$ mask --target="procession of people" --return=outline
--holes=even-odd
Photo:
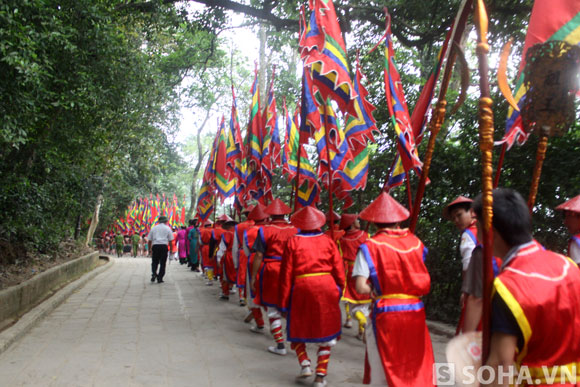
[[[187,234],[196,238],[193,243],[186,236],[184,243],[195,249],[203,270],[200,274],[208,283],[220,285],[221,293],[215,302],[228,302],[235,294],[240,305],[249,308],[245,323],[253,321],[249,329],[252,333],[265,334],[267,324],[273,343],[264,349],[277,356],[286,356],[291,349],[299,361],[295,377],[304,380],[313,377],[312,386],[325,386],[333,347],[339,345],[343,329],[353,327],[352,320],[357,322],[358,338],[366,343],[365,356],[359,360],[365,384],[414,387],[436,385],[433,351],[422,298],[429,293],[431,280],[425,262],[428,256],[428,247],[406,227],[410,212],[384,191],[359,214],[345,212],[340,216],[335,230],[342,230],[340,238],[333,239],[324,229],[329,223],[325,214],[311,205],[294,211],[279,198],[265,206],[260,203],[246,207],[236,221],[227,215],[218,216],[215,223],[207,221],[199,228],[197,219],[190,223],[191,229]],[[575,262],[567,256],[545,250],[532,236],[531,218],[524,199],[514,190],[497,188],[494,193],[494,294],[492,302],[492,345],[488,364],[526,366],[538,374],[543,366],[553,370],[565,369],[577,376],[576,364],[580,359],[580,270]],[[462,232],[460,251],[463,266],[462,311],[458,332],[482,331],[481,225],[482,195],[474,200],[461,196],[443,208],[443,216],[453,221]],[[164,263],[173,235],[163,216],[149,234],[150,246],[153,262],[152,281],[163,282]],[[574,254],[580,230],[574,222],[580,212],[579,196],[558,206],[572,235],[568,255]],[[557,331],[550,329],[555,314],[562,316]],[[316,346],[316,361],[310,360],[307,345]],[[577,386],[564,381],[559,385]],[[195,259],[190,267],[195,270]]]

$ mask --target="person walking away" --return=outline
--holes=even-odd
[[[279,274],[282,261],[282,256],[287,240],[297,233],[297,229],[286,221],[284,217],[293,211],[283,201],[277,198],[263,210],[272,217],[270,223],[260,228],[252,249],[255,254],[252,266],[252,274],[253,286],[258,304],[266,308],[270,325],[270,329],[276,345],[268,347],[269,352],[279,355],[286,355],[285,343],[280,312],[277,308],[279,285]]]
[[[580,268],[569,258],[545,249],[532,238],[532,222],[530,212],[526,202],[519,193],[511,189],[499,188],[493,190],[493,215],[491,229],[493,233],[493,255],[503,259],[501,271],[494,281],[491,305],[491,329],[490,354],[485,364],[493,369],[492,375],[498,376],[500,366],[504,373],[510,367],[526,371],[535,386],[580,386],[580,289]],[[473,206],[479,225],[482,221],[482,194],[474,200]],[[503,381],[493,380],[491,386],[506,385],[507,377]]]
[[[378,230],[373,236],[360,246],[353,270],[353,275],[356,279],[356,291],[361,294],[372,294],[374,300],[372,308],[372,329],[366,329],[366,351],[363,384],[387,384],[391,387],[420,387],[434,386],[433,375],[434,356],[430,336],[426,324],[424,305],[420,298],[428,293],[430,288],[430,276],[424,263],[427,251],[421,240],[414,235],[407,229],[399,229],[399,223],[409,218],[409,212],[388,194],[384,192],[360,213],[360,218],[375,224]]]
[[[156,225],[151,229],[147,238],[148,240],[148,248],[152,258],[152,273],[151,282],[157,281],[159,283],[163,283],[163,276],[164,278],[168,252],[168,243],[173,240],[173,233],[171,229],[167,224],[168,220],[167,216],[161,216],[157,225]]]
[[[174,239],[170,242],[168,246],[169,252],[169,260],[170,262],[174,260],[176,261],[178,260],[178,256],[177,235],[177,228],[173,226],[172,231],[173,237]]]
[[[139,244],[140,238],[138,233],[137,232],[133,232],[131,236],[132,248],[132,254],[134,258],[136,258],[138,254]]]
[[[341,333],[341,317],[340,300],[345,282],[344,265],[336,244],[331,238],[322,233],[320,229],[326,222],[324,213],[308,205],[291,216],[291,222],[300,232],[288,239],[284,250],[279,279],[279,296],[278,301],[279,309],[287,316],[287,339],[296,353],[301,369],[298,378],[305,378],[312,375],[311,364],[306,348],[306,343],[315,343],[319,346],[315,380],[313,386],[325,386],[331,349],[336,343]]]
[[[343,326],[346,328],[352,328],[352,315],[359,322],[357,339],[363,340],[371,299],[369,295],[362,295],[356,292],[356,282],[352,275],[355,259],[360,245],[368,239],[368,233],[364,231],[360,230],[360,224],[358,220],[358,214],[342,214],[339,226],[345,233],[339,240],[339,250],[341,253],[345,267],[346,279],[342,299],[345,303],[346,320]]]
[[[187,255],[187,250],[186,243],[187,245],[186,236],[187,231],[185,226],[181,226],[181,229],[178,231],[177,236],[178,249],[179,259],[180,264],[185,264]]]
[[[192,225],[193,226],[189,231],[187,235],[187,239],[189,243],[188,264],[191,269],[191,271],[200,272],[199,266],[200,264],[200,236],[199,231],[197,225],[197,219],[194,219]]]
[[[118,257],[120,258],[123,254],[124,240],[124,238],[121,232],[120,232],[116,234],[115,239],[115,245],[117,256]]]

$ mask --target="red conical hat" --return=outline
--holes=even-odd
[[[293,225],[301,230],[315,230],[321,228],[326,222],[325,216],[323,212],[311,206],[306,206],[308,207],[304,207],[292,215],[290,219]]]
[[[573,212],[580,213],[580,195],[577,196],[561,204],[556,207],[556,210],[569,211]]]
[[[227,215],[228,214],[224,214],[220,216],[219,216],[217,220],[220,221],[224,222],[231,221],[232,221],[232,218]]]
[[[449,220],[451,220],[451,216],[450,211],[452,207],[458,204],[464,204],[462,203],[470,204],[474,201],[464,196],[459,196],[450,203],[443,209],[443,217]]]
[[[383,191],[375,200],[360,213],[359,217],[364,220],[374,223],[397,223],[406,220],[410,214],[408,210],[400,204],[387,193]]]
[[[340,219],[340,223],[339,228],[343,230],[345,230],[349,228],[357,219],[359,215],[357,214],[342,214],[341,218]]]
[[[336,222],[340,220],[341,216],[335,211],[333,211],[333,221]],[[325,215],[326,221],[329,222],[330,220],[330,211],[328,211]]]
[[[206,220],[203,225],[205,227],[211,226],[214,223],[210,220]]]
[[[247,217],[248,220],[260,221],[265,219],[269,217],[269,216],[265,211],[265,207],[263,204],[259,203],[254,206],[254,207],[250,212]]]
[[[292,213],[292,209],[287,205],[286,205],[281,199],[277,198],[271,202],[265,209],[266,213],[270,215],[286,215]]]
[[[249,205],[240,212],[242,213],[248,213],[252,211],[252,209],[256,206],[254,205]]]

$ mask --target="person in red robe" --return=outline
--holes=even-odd
[[[204,223],[203,228],[200,229],[201,249],[202,268],[205,275],[208,279],[206,285],[213,286],[213,266],[211,262],[211,258],[209,252],[210,249],[209,246],[211,240],[212,228],[212,222],[207,219]]]
[[[281,315],[277,309],[279,281],[279,274],[282,261],[282,256],[287,240],[297,233],[297,229],[286,221],[284,217],[293,211],[280,199],[275,199],[266,207],[265,212],[270,215],[271,220],[270,224],[261,227],[252,248],[255,255],[252,267],[252,286],[256,294],[255,302],[266,308],[271,332],[276,345],[268,347],[269,352],[280,355],[286,355],[285,343],[282,326]]]
[[[430,276],[424,263],[427,250],[421,241],[407,229],[400,229],[398,224],[409,217],[409,212],[388,194],[384,192],[360,213],[360,218],[375,224],[378,229],[374,236],[360,246],[353,270],[353,275],[356,279],[356,291],[361,294],[372,294],[374,301],[372,307],[372,329],[366,329],[366,345],[365,368],[363,384],[387,384],[392,387],[402,387],[433,386],[433,370],[434,358],[431,340],[426,324],[424,305],[420,298],[428,293],[430,288]]]
[[[325,232],[325,234],[332,238],[333,234],[335,243],[344,235],[345,231],[339,228],[339,224],[341,217],[339,214],[334,211],[333,212],[332,222],[331,223],[330,211],[326,213],[326,221],[328,228]],[[332,227],[332,232],[331,230]]]
[[[569,258],[545,249],[532,238],[532,225],[531,216],[526,202],[519,193],[510,189],[500,188],[493,190],[493,215],[491,227],[493,234],[493,255],[504,259],[500,273],[493,282],[494,290],[491,303],[491,331],[490,354],[486,364],[492,367],[497,377],[500,366],[504,370],[515,365],[519,371],[524,367],[530,376],[528,380],[535,386],[580,386],[580,268]],[[478,195],[473,206],[479,225],[482,221],[482,196]],[[507,380],[496,380],[491,385],[506,385]]]
[[[212,263],[213,268],[213,272],[216,279],[221,280],[223,276],[222,266],[218,264],[216,257],[217,251],[223,235],[225,231],[223,227],[223,223],[233,221],[227,214],[223,214],[218,217],[215,226],[212,231],[212,235],[210,241],[210,255]]]
[[[232,220],[224,222],[222,226],[224,231],[222,234],[216,255],[216,260],[221,269],[222,276],[221,279],[222,294],[220,295],[219,299],[223,301],[228,301],[230,293],[231,286],[236,283],[237,274],[233,259],[232,250],[234,239],[234,229],[236,222]]]
[[[308,205],[291,216],[291,223],[301,231],[287,241],[280,270],[278,307],[287,316],[287,340],[292,343],[291,347],[296,352],[301,369],[299,377],[304,378],[312,376],[311,364],[306,349],[306,343],[316,343],[318,347],[318,356],[314,386],[324,386],[331,350],[341,334],[341,319],[340,300],[345,282],[344,266],[338,248],[331,238],[321,232],[320,228],[326,223],[324,213]]]
[[[248,315],[244,321],[250,322],[253,317],[255,324],[250,327],[250,331],[257,333],[265,333],[264,322],[262,311],[260,305],[255,302],[256,295],[252,285],[251,276],[251,270],[254,260],[255,253],[252,252],[252,248],[261,228],[266,225],[269,219],[269,215],[265,211],[265,206],[258,202],[248,215],[248,219],[253,220],[256,224],[244,232],[242,247],[243,245],[244,255],[248,258],[245,264],[240,262],[239,270],[239,277],[245,277],[245,282],[246,286],[250,291],[250,298],[248,304],[251,313],[251,317]],[[244,271],[241,275],[240,271]]]
[[[563,203],[556,207],[556,210],[564,211],[564,223],[571,235],[571,237],[568,246],[568,255],[576,264],[580,265],[580,195],[579,195]]]
[[[342,214],[340,221],[340,229],[346,232],[339,240],[339,248],[344,262],[346,278],[342,299],[345,303],[346,320],[343,326],[346,328],[352,328],[352,315],[358,321],[359,327],[357,338],[362,341],[368,316],[371,299],[369,295],[362,295],[356,292],[356,282],[352,275],[355,259],[360,245],[368,239],[368,233],[364,231],[360,230],[360,224],[358,220],[358,214]]]
[[[236,276],[236,286],[238,289],[240,306],[246,306],[247,302],[247,296],[246,279],[248,258],[243,248],[243,240],[244,232],[254,225],[254,221],[248,218],[249,213],[253,208],[253,206],[249,206],[244,208],[241,214],[246,217],[246,220],[241,222],[234,227],[234,238],[232,248],[232,256],[237,275]]]

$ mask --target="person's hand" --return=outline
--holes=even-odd
[[[254,294],[255,292],[256,294],[255,283],[255,278],[251,278],[250,283],[250,288]]]
[[[285,312],[281,312],[281,316],[285,319],[287,318],[287,312],[283,311]]]
[[[462,292],[460,297],[459,304],[462,308],[464,306],[465,300],[465,293]]]

